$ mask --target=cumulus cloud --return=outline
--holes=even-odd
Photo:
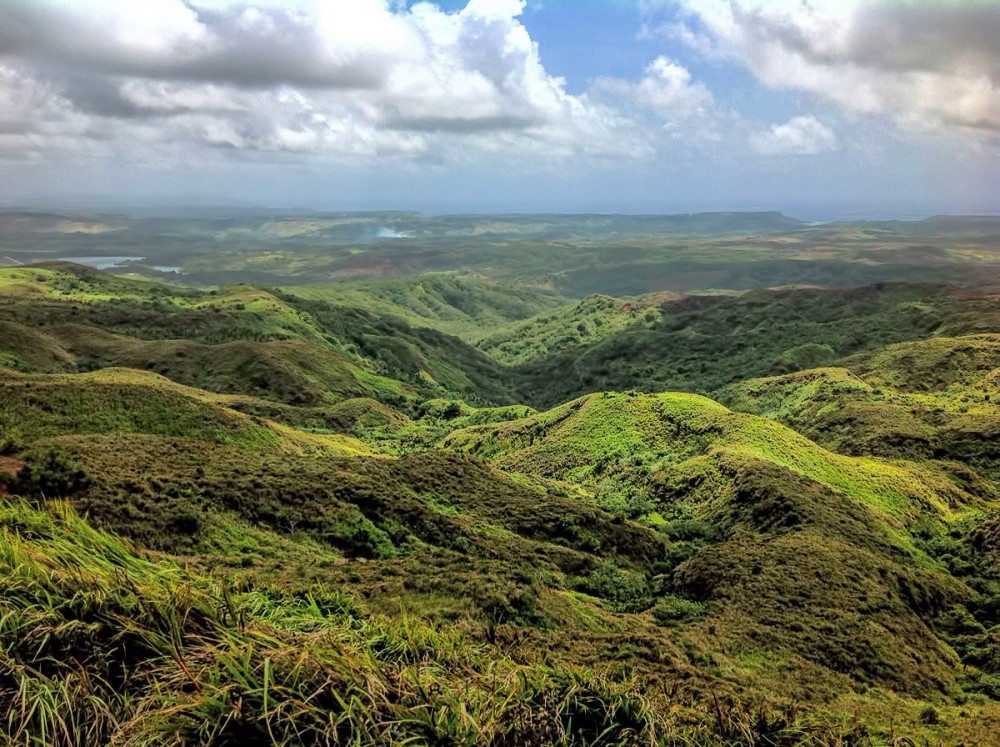
[[[683,0],[682,21],[664,26],[664,30],[704,55],[735,60],[746,66],[761,83],[773,88],[805,91],[832,102],[848,111],[888,114],[907,127],[930,129],[963,129],[997,133],[1000,127],[1000,5],[971,1],[939,4],[845,0],[814,0],[810,2],[743,0]]]
[[[751,138],[752,147],[761,155],[813,155],[837,148],[837,138],[832,130],[812,116],[797,116],[785,123],[774,125],[767,131],[754,134]]]
[[[327,0],[308,13],[265,5],[236,4],[221,10],[208,10],[181,0],[144,0],[140,2],[35,0],[0,4],[0,75],[13,82],[3,92],[13,103],[0,102],[8,131],[31,121],[52,132],[31,142],[35,151],[64,138],[116,134],[129,141],[179,141],[228,149],[344,155],[435,155],[462,150],[455,145],[491,150],[501,147],[540,156],[588,155],[618,157],[641,152],[639,141],[623,135],[630,123],[614,110],[580,95],[567,94],[564,80],[545,71],[537,45],[519,19],[524,7],[523,0],[470,0],[462,10],[450,13],[427,1],[406,8],[386,0]]]
[[[370,25],[370,32],[384,34],[377,47],[362,47],[363,34],[350,43],[342,32],[351,21],[368,20],[346,3],[337,3],[321,15],[322,25],[308,15],[275,8],[237,7],[222,11],[199,10],[179,0],[144,0],[138,3],[101,0],[79,3],[39,0],[35,2],[12,2],[0,7],[0,54],[97,74],[266,86],[283,83],[300,86],[366,88],[379,86],[390,64],[388,45],[399,44],[403,55],[410,43],[403,23],[390,34],[385,27],[393,14],[372,12],[368,15],[383,22]],[[361,0],[356,7],[371,7],[375,4]]]
[[[666,129],[678,132],[683,130],[692,135],[698,132],[703,134],[714,126],[716,102],[711,92],[702,82],[694,81],[689,70],[677,62],[665,56],[660,56],[647,66],[641,79],[636,82],[613,78],[601,78],[595,81],[595,89],[623,98],[634,107],[650,111],[658,118]]]
[[[75,111],[69,101],[49,85],[11,68],[0,65],[0,155],[14,160],[38,160],[46,153],[82,151],[91,154],[100,149],[108,134],[87,116]]]

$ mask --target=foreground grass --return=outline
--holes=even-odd
[[[522,666],[456,631],[444,633],[411,620],[389,623],[359,617],[349,600],[332,591],[291,599],[261,591],[240,591],[213,580],[197,577],[170,563],[143,559],[58,505],[48,513],[9,503],[1,514],[0,575],[4,656],[0,660],[0,708],[14,744],[274,743],[396,744],[405,742],[471,744],[497,740],[585,743],[617,735],[615,741],[650,741],[656,728],[646,700],[622,686],[591,678],[584,672]]]
[[[239,589],[224,581],[191,573],[168,560],[144,557],[112,536],[95,530],[60,503],[40,510],[15,500],[0,505],[0,717],[11,745],[267,744],[438,745],[595,744],[874,744],[857,723],[849,727],[815,724],[788,710],[774,712],[746,707],[729,698],[713,698],[701,706],[664,703],[635,683],[582,669],[549,666],[530,654],[489,644],[471,630],[436,628],[409,618],[389,622],[363,615],[350,599],[330,589],[296,597],[262,589]]]

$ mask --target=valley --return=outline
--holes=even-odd
[[[0,254],[20,263],[0,268],[0,707],[17,744],[528,744],[813,745],[992,744],[1000,727],[1000,277],[1000,218],[810,225],[775,213],[668,216],[424,216],[408,213],[152,217],[0,213]],[[98,270],[86,258],[141,257]]]

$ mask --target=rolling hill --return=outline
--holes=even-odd
[[[728,384],[750,378],[820,366],[845,356],[899,342],[930,337],[1000,330],[996,296],[961,292],[942,286],[890,284],[841,290],[799,289],[753,291],[734,296],[664,297],[658,308],[635,314],[633,304],[604,302],[611,313],[628,308],[628,314],[611,333],[575,334],[566,332],[582,324],[586,331],[596,326],[584,304],[565,314],[522,323],[500,343],[503,359],[516,361],[516,379],[527,400],[535,406],[549,406],[592,391],[637,389],[645,391],[681,390],[710,394]],[[546,341],[556,340],[549,349]]]
[[[895,284],[848,289],[790,288],[724,293],[567,297],[537,284],[516,289],[480,276],[425,275],[283,287],[184,288],[62,263],[0,269],[0,617],[0,710],[14,735],[43,734],[41,744],[170,742],[392,744],[808,744],[990,744],[1000,719],[1000,478],[998,458],[1000,323],[995,295],[935,285]],[[295,227],[309,236],[335,228]]]

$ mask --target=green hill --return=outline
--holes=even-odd
[[[694,296],[663,302],[661,311],[605,336],[583,337],[549,352],[528,336],[503,350],[506,359],[521,361],[516,370],[519,386],[534,406],[548,406],[591,391],[637,389],[645,391],[679,390],[711,393],[728,384],[755,377],[813,367],[862,351],[928,336],[1000,329],[994,298],[957,293],[945,287],[896,284],[835,291],[811,289],[751,291],[737,296]]]
[[[375,371],[415,385],[430,396],[455,395],[482,403],[513,403],[517,401],[516,392],[504,367],[479,350],[458,338],[430,328],[412,326],[398,317],[373,313],[364,309],[333,305],[323,301],[313,301],[283,296],[292,306],[309,317],[326,340],[338,342],[357,355]]]
[[[938,391],[946,397],[959,387],[965,395],[975,391],[988,392],[990,384],[985,380],[995,376],[1000,366],[1000,335],[980,335],[931,339],[902,345],[895,345],[847,358],[840,364],[875,385],[887,385],[904,392],[919,392]]]
[[[952,618],[957,609],[977,609],[983,598],[968,583],[997,590],[975,572],[954,578],[939,539],[953,531],[967,542],[970,526],[979,526],[996,493],[985,482],[957,476],[945,465],[840,456],[768,419],[735,413],[708,399],[688,394],[645,395],[630,393],[591,395],[533,417],[507,423],[466,428],[449,435],[444,446],[480,455],[502,469],[581,482],[595,490],[600,505],[649,524],[669,540],[667,554],[660,566],[668,594],[652,611],[671,620],[695,619],[698,631],[720,637],[747,654],[761,640],[786,668],[791,660],[850,674],[856,681],[887,684],[910,691],[930,692],[949,687],[956,659],[951,647],[962,640]],[[765,668],[769,677],[777,677],[779,669]]]
[[[943,517],[951,516],[953,507],[976,504],[979,500],[949,481],[946,473],[928,464],[910,464],[881,460],[845,457],[822,449],[798,433],[769,419],[733,412],[707,398],[688,394],[603,393],[584,397],[538,415],[504,423],[470,427],[453,432],[444,442],[445,447],[475,454],[507,470],[591,484],[620,473],[628,480],[635,470],[638,474],[669,473],[682,480],[688,472],[706,477],[705,468],[747,460],[770,462],[789,469],[867,506],[888,521],[902,525],[929,510]]]
[[[258,341],[244,340],[210,344],[192,340],[148,340],[106,332],[90,325],[58,325],[47,328],[48,334],[61,342],[63,349],[73,355],[77,369],[91,370],[114,366],[151,370],[176,382],[215,392],[250,395],[298,405],[313,405],[341,400],[349,397],[373,395],[382,399],[401,400],[414,389],[365,369],[361,363],[327,347],[300,339]]]
[[[518,365],[540,358],[598,343],[634,326],[640,329],[654,325],[663,316],[663,305],[680,298],[677,294],[651,294],[635,299],[616,299],[608,296],[592,295],[575,304],[565,305],[546,314],[534,317],[480,340],[476,346],[507,365]]]
[[[112,275],[65,263],[0,269],[0,715],[15,744],[323,744],[801,745],[990,744],[1000,720],[1000,317],[995,296],[932,285],[899,284],[840,290],[804,288],[566,300],[547,289],[580,284],[603,245],[553,244],[566,274],[517,288],[466,272],[356,280],[352,263],[412,260],[438,268],[462,252],[470,231],[492,235],[468,261],[511,268],[508,232],[541,230],[529,217],[433,219],[388,214],[350,221],[273,221],[255,233],[235,217],[216,226],[257,246],[305,235],[345,239],[328,252],[342,279],[274,291],[246,284],[202,290]],[[751,275],[790,231],[840,237],[846,227],[778,227],[725,261]],[[347,246],[347,232],[405,220],[427,243]],[[634,242],[648,220],[622,221],[621,263],[647,261]],[[854,228],[860,241],[901,252],[891,227]],[[261,272],[275,273],[286,255],[246,251]],[[318,257],[304,249],[287,271],[304,278]],[[235,274],[243,260],[235,255],[197,260]],[[534,255],[518,272],[553,264],[552,255]],[[678,230],[697,231],[704,216],[678,222]],[[593,232],[619,230],[591,215]]]
[[[1000,339],[995,335],[975,335],[956,338],[937,338],[896,345],[844,359],[842,368],[818,369],[785,376],[752,380],[728,387],[720,395],[733,408],[778,419],[813,439],[842,453],[944,459],[962,462],[993,478],[997,478],[997,435],[1000,431],[1000,403],[997,399],[996,383],[1000,364]]]
[[[337,453],[371,453],[362,443],[342,435],[307,433],[227,407],[229,399],[177,384],[158,375],[129,369],[111,368],[85,374],[23,374],[0,369],[0,423],[5,440],[27,447],[38,441],[72,435],[140,433],[233,445],[249,450],[269,448],[293,452],[314,451]]]
[[[0,306],[0,319],[18,333],[0,344],[0,356],[24,370],[83,370],[108,366],[126,366],[156,371],[179,382],[222,392],[248,394],[299,404],[314,404],[362,395],[397,404],[421,394],[425,396],[458,396],[482,402],[512,402],[516,400],[502,367],[486,355],[458,339],[433,329],[411,326],[401,318],[356,308],[276,295],[252,286],[236,286],[213,291],[199,291],[115,277],[75,265],[59,263],[48,266],[0,269],[0,286],[7,302]]]
[[[473,343],[496,329],[558,307],[568,300],[550,290],[500,284],[483,277],[446,274],[428,274],[412,278],[379,279],[331,284],[290,286],[282,290],[305,299],[326,301],[336,305],[360,308],[377,313],[398,316],[413,326],[427,326]]]
[[[54,371],[71,370],[75,364],[74,357],[63,348],[58,340],[46,333],[12,322],[0,321],[0,366],[37,371]]]

